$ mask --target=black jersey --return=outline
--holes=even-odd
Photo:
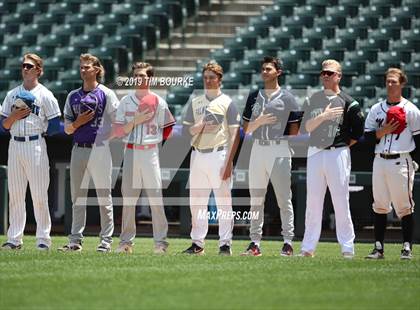
[[[349,145],[351,139],[357,140],[363,135],[364,127],[364,118],[358,102],[348,95],[342,92],[335,96],[326,96],[323,90],[313,94],[310,98],[306,100],[303,106],[303,112],[304,112],[301,131],[305,132],[305,126],[307,121],[317,116],[323,112],[327,106],[331,103],[331,107],[343,107],[343,114],[333,120],[328,120],[323,122],[314,130],[310,134],[309,145],[318,147],[319,148],[340,147]]]

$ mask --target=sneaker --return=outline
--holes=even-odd
[[[2,251],[3,250],[19,250],[23,247],[22,246],[20,243],[19,245],[15,245],[9,242],[7,242],[5,243],[1,246]]]
[[[41,244],[43,243],[39,244],[38,244],[36,248],[37,250],[42,251],[49,251],[49,246],[45,244]]]
[[[384,252],[383,247],[381,243],[382,242],[376,241],[375,244],[374,248],[370,254],[365,257],[367,259],[384,259]]]
[[[288,243],[284,243],[284,244],[281,250],[280,255],[283,256],[287,257],[289,256],[293,256],[293,250],[292,246]]]
[[[70,243],[66,245],[65,245],[62,247],[57,249],[58,251],[63,252],[80,252],[82,251],[82,247],[81,244],[74,243]]]
[[[167,246],[166,246],[159,244],[154,246],[154,254],[161,255],[163,255],[167,253]]]
[[[258,245],[257,245],[253,242],[251,242],[248,247],[245,251],[246,252],[241,253],[241,256],[262,256],[262,254]]]
[[[182,252],[182,253],[186,254],[195,255],[203,255],[204,253],[204,248],[203,248],[199,246],[194,243],[192,243],[192,245],[187,249]]]
[[[410,243],[406,242],[403,245],[403,249],[401,250],[401,254],[400,258],[405,260],[409,260],[412,259],[412,252],[411,248]]]
[[[117,253],[121,253],[132,254],[133,252],[133,246],[129,244],[120,244],[118,248],[114,251]]]
[[[302,251],[296,256],[301,257],[314,257],[314,253],[306,251]]]
[[[231,246],[230,248],[230,246],[225,244],[226,245],[221,246],[219,249],[219,255],[224,256],[232,256]]]
[[[102,253],[106,253],[111,252],[111,247],[110,245],[101,243],[101,245],[100,243],[96,249],[96,251]]]
[[[343,252],[342,255],[344,259],[348,259],[350,260],[354,258],[354,253],[350,252]]]

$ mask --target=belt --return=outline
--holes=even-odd
[[[387,160],[396,159],[400,158],[400,154],[385,154],[381,153],[378,155],[382,158]]]
[[[99,142],[97,143],[74,143],[75,146],[82,148],[91,148],[95,146],[103,146],[104,144],[103,142]]]
[[[258,144],[264,146],[276,144],[277,145],[281,144],[282,141],[285,141],[283,140],[266,140],[256,139],[255,142],[256,140]]]
[[[41,136],[42,135],[34,135],[32,136],[22,136],[24,137],[17,136],[13,136],[13,140],[15,141],[22,142],[38,140]]]
[[[334,150],[338,148],[346,147],[346,145],[332,146],[334,145],[326,147],[323,149],[328,150]]]
[[[222,150],[225,149],[225,146],[219,146],[219,147],[204,149],[199,149],[195,147],[193,147],[193,150],[197,151],[201,153],[210,153],[214,151],[216,151],[217,152]]]
[[[138,145],[130,143],[129,143],[125,146],[129,149],[142,150],[152,149],[156,147],[158,145],[156,144],[142,145]]]

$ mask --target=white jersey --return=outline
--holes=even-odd
[[[152,119],[147,122],[137,125],[123,140],[124,142],[139,145],[144,145],[157,144],[163,141],[163,130],[164,128],[175,124],[175,120],[171,113],[165,100],[152,91],[141,99],[137,98],[135,91],[130,93],[121,99],[119,107],[117,111],[115,123],[123,125],[129,122],[133,121],[135,113],[144,107],[146,107],[155,113]]]
[[[51,91],[41,84],[39,84],[33,89],[29,91],[35,96],[36,100],[34,104],[37,108],[33,109],[29,116],[23,119],[14,122],[10,130],[10,134],[13,136],[21,136],[19,137],[38,135],[46,132],[48,125],[48,120],[57,117],[61,115],[60,109],[57,100],[54,96]],[[22,91],[26,91],[22,84],[8,92],[3,104],[1,111],[1,116],[7,117],[10,115],[14,106],[17,94]]]
[[[405,110],[407,127],[399,134],[389,134],[381,138],[380,142],[376,144],[375,153],[380,153],[395,154],[411,152],[415,149],[415,145],[413,137],[415,135],[420,134],[420,110],[412,103],[404,98],[397,106],[401,107]],[[373,105],[367,117],[365,124],[365,132],[369,132],[377,130],[379,128],[386,122],[387,112],[391,106],[387,104],[386,99]]]

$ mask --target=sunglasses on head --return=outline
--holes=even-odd
[[[23,63],[22,65],[22,69],[25,69],[30,70],[35,67],[33,64],[27,63]]]
[[[325,76],[331,76],[335,74],[337,72],[332,71],[325,70],[321,71],[321,74],[320,72],[321,76],[327,75]]]

